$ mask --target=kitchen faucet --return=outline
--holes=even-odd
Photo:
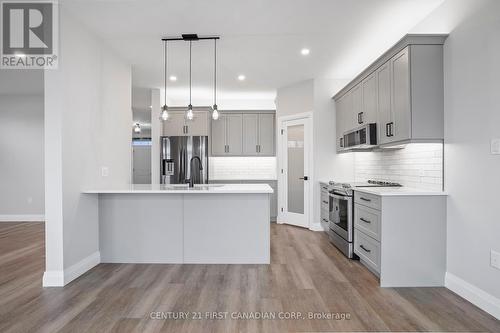
[[[187,181],[189,183],[189,187],[192,188],[194,187],[194,181],[193,164],[193,160],[197,160],[199,168],[198,169],[198,174],[200,174],[203,169],[202,163],[200,158],[197,156],[193,156],[190,160],[190,179],[186,179],[186,183]]]

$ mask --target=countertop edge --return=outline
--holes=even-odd
[[[374,190],[366,189],[355,188],[354,191],[381,196],[448,196],[448,193],[444,191],[440,192],[436,191],[416,190],[415,191],[409,190],[404,190],[400,192],[397,191],[399,190],[393,190],[393,192],[386,192]],[[402,192],[405,191],[407,192]]]

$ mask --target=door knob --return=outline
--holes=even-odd
[[[300,177],[299,179],[306,181],[308,180],[308,176],[303,176],[305,177]]]

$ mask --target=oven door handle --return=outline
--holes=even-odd
[[[348,196],[344,196],[333,193],[329,193],[329,196],[336,199],[349,201],[352,200],[352,197]]]

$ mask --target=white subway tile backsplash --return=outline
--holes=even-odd
[[[402,149],[382,151],[362,152],[356,152],[354,157],[355,165],[355,180],[361,182],[367,181],[369,179],[399,182],[405,186],[424,189],[442,190],[443,184],[443,145],[432,143],[420,143],[418,144],[409,144]]]
[[[277,178],[276,163],[276,157],[209,157],[209,179],[214,180],[262,180],[275,179]]]

